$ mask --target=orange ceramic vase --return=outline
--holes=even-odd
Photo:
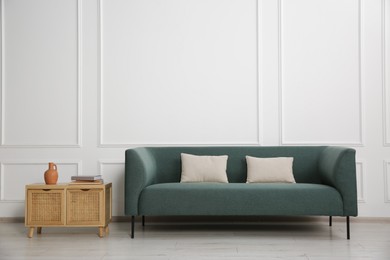
[[[49,162],[49,169],[47,171],[46,170],[44,175],[45,183],[50,185],[55,184],[57,183],[58,177],[57,166],[53,162]]]

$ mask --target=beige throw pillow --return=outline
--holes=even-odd
[[[227,174],[226,172],[228,155],[216,156],[200,156],[182,153],[181,156],[182,165],[181,182],[213,182],[228,183]]]
[[[295,183],[292,166],[293,164],[293,157],[262,158],[258,158],[249,156],[246,156],[247,166],[247,183],[272,183],[276,182],[291,183]]]

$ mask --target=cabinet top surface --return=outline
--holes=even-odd
[[[70,189],[74,188],[75,189],[94,189],[98,188],[111,187],[112,185],[112,183],[95,184],[78,184],[62,183],[54,184],[50,185],[42,183],[34,183],[36,184],[32,184],[26,185],[26,189],[66,189],[64,188]]]

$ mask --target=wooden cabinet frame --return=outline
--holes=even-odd
[[[29,228],[28,237],[32,237],[34,232],[34,228],[37,228],[37,233],[42,233],[42,227],[99,227],[99,236],[102,237],[109,232],[108,225],[112,217],[112,183],[106,184],[62,184],[54,185],[34,184],[26,186],[25,226]]]

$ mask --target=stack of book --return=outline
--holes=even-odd
[[[72,176],[71,178],[72,182],[69,184],[102,184],[104,183],[101,175],[82,175],[78,176]]]

